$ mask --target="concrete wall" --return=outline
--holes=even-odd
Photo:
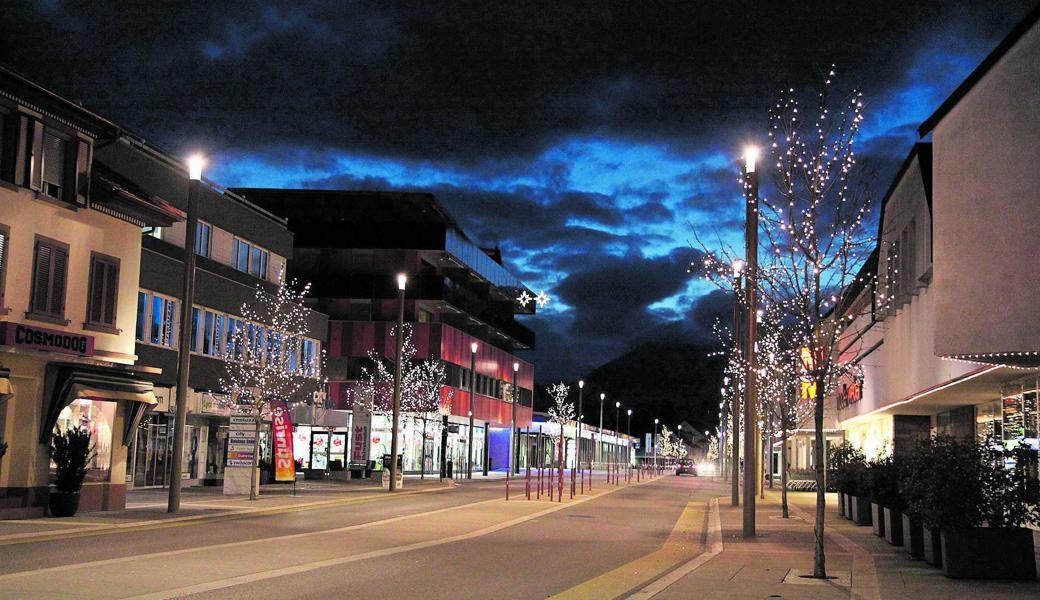
[[[936,327],[933,331],[936,354],[949,355],[1040,350],[1040,287],[1035,281],[1040,245],[1038,218],[1040,214],[1040,69],[1040,26],[1035,26],[1020,39],[937,125],[933,133],[934,156],[934,183]]]

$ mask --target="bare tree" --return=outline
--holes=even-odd
[[[286,410],[308,401],[305,386],[317,392],[324,386],[324,350],[313,352],[313,341],[307,340],[309,310],[303,305],[310,288],[309,283],[297,291],[294,284],[287,283],[283,271],[279,274],[277,290],[272,296],[258,284],[252,301],[241,306],[241,319],[229,318],[226,325],[227,343],[223,350],[225,376],[220,383],[227,396],[226,405],[237,410],[248,407],[249,414],[254,420],[256,433],[251,473],[250,500],[256,500],[256,473],[259,462],[259,435],[262,421],[271,416],[274,403],[285,403]]]

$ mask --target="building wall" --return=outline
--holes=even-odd
[[[932,331],[937,355],[957,355],[1040,350],[1040,285],[1028,283],[1035,276],[1040,246],[1036,217],[1040,212],[1040,112],[1040,26],[1034,25],[938,123],[933,131],[934,173],[936,328]]]

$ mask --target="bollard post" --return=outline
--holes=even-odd
[[[506,478],[505,493],[505,498],[507,502],[509,500],[509,496],[510,488],[509,490],[510,482],[510,476],[511,466],[507,470]]]
[[[526,499],[530,501],[531,483],[531,476],[530,461],[528,461],[526,472],[526,480],[525,485]]]

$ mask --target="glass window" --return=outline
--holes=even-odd
[[[136,334],[135,340],[144,342],[146,339],[146,335],[145,331],[147,324],[148,294],[139,291],[138,296],[137,311]]]
[[[197,224],[195,246],[196,252],[199,256],[208,257],[210,256],[210,252],[212,228],[210,224],[200,221]]]
[[[111,327],[116,327],[116,309],[118,293],[119,275],[119,263],[118,259],[96,255],[91,258],[87,319],[89,323]]]
[[[197,307],[193,307],[192,311],[191,330],[191,341],[190,350],[195,352],[199,351],[199,335],[198,337],[200,318],[200,309]]]
[[[250,267],[249,272],[253,275],[259,277],[260,273],[261,255],[261,250],[255,246],[251,248]]]
[[[214,314],[209,311],[205,311],[204,322],[204,331],[202,352],[205,354],[211,354],[213,346],[213,326]]]
[[[38,238],[36,242],[32,275],[31,302],[30,312],[63,319],[68,261],[68,247],[64,245]]]
[[[233,266],[238,270],[244,272],[248,272],[249,252],[249,245],[242,240],[236,239],[234,242],[234,249]]]
[[[61,430],[76,428],[90,433],[96,455],[89,464],[87,478],[92,481],[108,481],[112,458],[113,426],[116,407],[114,402],[85,399],[77,399],[61,411],[57,420],[56,427]]]

